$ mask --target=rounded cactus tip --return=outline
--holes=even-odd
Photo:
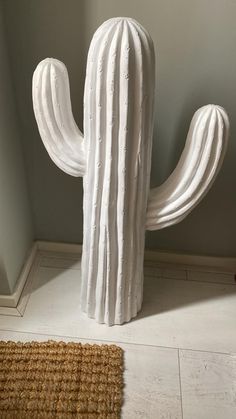
[[[116,23],[121,22],[133,22],[134,20],[133,18],[127,17],[114,17],[109,19],[105,22],[104,23],[108,22],[112,22]]]
[[[213,116],[213,115],[217,115],[224,123],[227,129],[229,129],[229,119],[226,110],[221,106],[214,104],[210,104],[203,106],[196,111],[196,115],[202,115],[207,114]]]
[[[108,25],[119,25],[123,23],[123,24],[125,23],[129,25],[127,26],[136,26],[141,27],[140,23],[134,19],[129,17],[114,17],[109,19],[104,22],[103,23],[100,27],[101,28],[105,27]]]
[[[59,60],[55,58],[49,57],[47,58],[46,58],[39,62],[38,66],[36,67],[42,67],[50,65],[51,66],[58,68],[63,68],[63,69],[65,68],[65,64]]]
[[[214,104],[209,104],[205,105],[198,109],[201,110],[202,108],[202,110],[206,109],[205,110],[217,111],[221,111],[226,112],[224,108],[221,106]]]

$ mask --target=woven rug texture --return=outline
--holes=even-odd
[[[115,345],[95,345],[49,341],[45,342],[6,342],[0,341],[0,419],[49,419],[53,418],[68,419],[119,419],[121,414],[123,378],[123,350]]]

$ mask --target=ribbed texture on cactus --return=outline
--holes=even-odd
[[[35,116],[37,121],[40,134],[46,149],[51,158],[58,167],[65,172],[73,176],[83,176],[85,172],[85,159],[83,137],[74,120],[71,108],[69,81],[66,67],[63,63],[55,59],[44,59],[37,67],[33,76],[33,103]]]
[[[87,169],[84,179],[84,236],[82,266],[82,304],[85,311],[99,322],[120,324],[133,318],[141,307],[142,295],[144,237],[146,209],[149,186],[153,107],[154,65],[153,45],[149,35],[132,19],[112,19],[101,26],[95,34],[91,43],[88,57],[84,107],[84,134],[86,139]]]
[[[229,127],[229,123],[227,115],[224,109],[218,106],[212,105],[208,105],[201,108],[194,114],[189,130],[184,150],[177,166],[166,182],[150,191],[146,223],[147,230],[155,230],[163,228],[179,222],[186,217],[205,195],[211,186],[222,164],[227,146]]]
[[[82,267],[81,303],[84,311],[98,322],[110,325],[126,322],[135,317],[141,308],[143,293],[143,264],[145,229],[153,230],[162,228],[179,222],[193,209],[206,193],[212,184],[221,165],[226,150],[229,127],[228,118],[224,109],[212,104],[197,110],[191,123],[185,148],[176,169],[163,185],[149,192],[153,121],[154,77],[155,69],[153,44],[148,32],[131,18],[115,18],[107,21],[97,30],[92,40],[88,56],[84,98],[84,139],[73,118],[71,107],[68,76],[64,64],[54,59],[47,59],[41,62],[36,69],[33,78],[33,105],[40,134],[47,150],[52,159],[62,170],[74,176],[83,176],[84,184],[84,229]]]

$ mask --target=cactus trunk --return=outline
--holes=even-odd
[[[84,134],[86,141],[87,170],[84,179],[84,235],[82,265],[82,308],[90,317],[94,317],[99,322],[110,324],[120,324],[129,320],[136,315],[142,304],[143,260],[146,210],[149,186],[153,107],[154,59],[152,43],[149,37],[135,21],[118,19],[104,23],[95,34],[91,44],[88,58],[85,91],[84,114]]]

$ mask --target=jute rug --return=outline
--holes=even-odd
[[[123,373],[123,350],[115,345],[83,345],[79,343],[69,343],[49,341],[41,343],[37,342],[20,343],[0,341],[0,419],[48,419],[55,418],[68,419],[72,418],[91,419],[116,419],[120,417],[122,399]]]

